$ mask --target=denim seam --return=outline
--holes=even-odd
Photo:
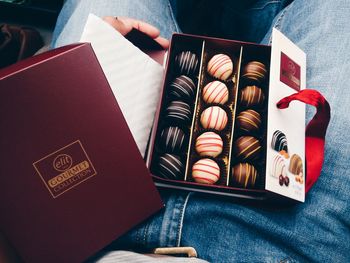
[[[175,27],[176,31],[176,32],[180,32],[180,30],[177,23],[175,16],[174,18],[173,10],[169,1],[168,2],[168,6],[170,13],[171,19]]]
[[[148,231],[149,233],[149,229],[151,222],[150,220],[149,223],[147,223],[144,229],[143,238],[143,245],[146,246],[147,246],[147,236],[149,235]]]
[[[182,233],[183,224],[184,216],[188,201],[191,194],[191,191],[186,197],[185,201],[184,202],[181,210],[181,214],[178,226],[177,241],[176,246],[179,247],[180,245]]]
[[[278,29],[280,29],[282,24],[282,21],[286,13],[292,4],[291,4],[285,8],[281,13],[276,21],[273,26],[274,27]],[[272,41],[272,35],[271,33],[269,40],[269,45],[271,45]]]

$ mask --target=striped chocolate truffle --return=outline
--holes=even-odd
[[[180,157],[175,155],[169,154],[165,154],[159,158],[159,164],[158,169],[159,175],[167,179],[181,179],[183,176],[183,164]]]
[[[267,71],[265,66],[263,63],[256,61],[251,61],[253,62],[249,62],[244,68],[243,72],[242,77],[250,80],[255,81],[259,83],[263,81],[265,78],[267,74]]]
[[[191,115],[191,111],[190,107],[187,103],[180,101],[172,101],[166,109],[166,116],[169,120],[174,121],[180,123],[185,122],[183,123],[188,123],[190,120]]]
[[[261,106],[264,102],[265,97],[263,93],[261,88],[258,87],[253,85],[254,86],[247,86],[241,90],[240,103],[242,106],[247,107]]]
[[[261,117],[259,113],[253,110],[249,109],[250,110],[243,111],[240,113],[238,115],[236,120],[239,128],[240,129],[243,131],[248,132],[255,132],[259,130],[261,125]]]
[[[178,77],[170,84],[169,93],[170,97],[187,100],[190,100],[194,97],[195,93],[195,85],[191,78],[188,77],[188,76],[182,75]]]
[[[206,184],[213,184],[217,182],[219,180],[220,176],[220,169],[217,163],[213,160],[206,158],[205,159],[201,159],[194,164],[192,168],[192,177],[195,182]]]
[[[254,166],[248,163],[240,163],[235,165],[232,169],[232,177],[235,184],[241,187],[245,188],[254,187],[258,176],[258,173]]]
[[[272,138],[271,145],[272,149],[285,155],[288,151],[287,140],[286,135],[282,132],[278,130],[276,130],[273,135]],[[288,156],[285,157],[288,158]]]
[[[228,119],[226,111],[221,108],[218,106],[211,106],[203,111],[201,115],[200,120],[202,126],[207,129],[209,128],[214,129],[220,131],[224,129],[226,127]]]
[[[234,146],[234,150],[236,157],[240,158],[242,160],[253,160],[259,157],[262,148],[260,143],[259,140],[252,136],[241,136],[235,141]]]
[[[161,135],[161,146],[165,152],[171,153],[176,152],[180,152],[182,151],[184,147],[185,135],[183,131],[180,128],[171,126],[166,128],[162,130]]]
[[[175,62],[180,73],[181,74],[190,75],[194,75],[196,72],[199,65],[199,61],[196,54],[195,54],[190,51],[184,51],[180,53],[175,57]]]
[[[283,178],[287,176],[287,170],[284,159],[281,155],[277,154],[273,159],[273,161],[271,167],[271,175],[276,178],[279,178],[281,175]]]
[[[221,80],[226,81],[231,75],[233,71],[233,65],[232,61],[228,55],[222,54],[216,54],[210,59],[208,64],[207,66],[207,70],[210,75]]]
[[[217,134],[213,132],[206,132],[197,137],[195,145],[195,148],[197,152],[200,156],[207,156],[216,157],[221,154],[221,153],[223,149],[223,141],[221,137]]]
[[[297,175],[301,175],[302,177],[303,171],[303,164],[302,160],[300,156],[296,154],[293,154],[291,157],[289,166],[289,170],[292,174]]]
[[[210,103],[214,103],[223,104],[227,102],[228,100],[228,96],[229,94],[227,86],[223,83],[219,81],[213,81],[209,83],[203,88],[202,97],[204,102],[209,104]]]

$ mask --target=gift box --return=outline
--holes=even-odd
[[[2,188],[0,192],[0,228],[25,262],[81,262],[160,209],[162,205],[160,198],[116,100],[90,44],[77,44],[50,51],[21,62],[0,71],[0,160],[0,184]]]
[[[147,154],[147,164],[153,174],[156,185],[162,187],[180,189],[252,199],[288,199],[303,202],[305,197],[305,103],[292,103],[288,109],[280,109],[275,105],[283,98],[305,89],[306,81],[306,54],[275,28],[272,34],[272,44],[268,46],[222,39],[182,34],[173,34],[168,55],[161,99],[155,120]]]

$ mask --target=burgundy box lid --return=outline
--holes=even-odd
[[[32,58],[0,71],[0,212],[0,227],[26,262],[80,262],[94,253],[161,208],[162,204],[158,193],[105,77],[89,44],[78,44],[58,49]]]

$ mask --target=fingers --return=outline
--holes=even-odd
[[[168,49],[170,44],[169,40],[166,39],[162,37],[158,37],[154,39],[154,40],[160,44],[164,49]]]
[[[160,35],[160,31],[155,27],[145,22],[138,20],[126,17],[118,17],[118,20],[121,20],[124,24],[132,27],[148,35],[153,38],[155,38],[159,36]]]
[[[138,20],[126,17],[120,17],[116,18],[111,16],[107,16],[102,19],[111,25],[118,31],[123,35],[125,35],[131,31],[134,28],[146,34],[152,38],[157,42],[166,50],[169,46],[169,42],[166,38],[160,37],[160,31],[155,27],[145,22]]]
[[[117,20],[115,17],[107,16],[108,17],[104,17],[103,20],[112,26],[123,35],[125,35],[131,31],[133,26],[125,24],[118,18]]]

